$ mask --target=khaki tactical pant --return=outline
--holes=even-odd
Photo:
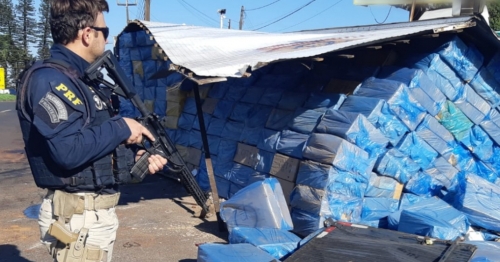
[[[55,215],[59,213],[57,209],[61,210],[61,206],[53,202],[65,202],[56,199],[61,199],[61,193],[58,197],[45,197],[41,206],[38,221],[40,229],[41,241],[47,247],[50,254],[54,257],[54,261],[74,262],[78,261],[87,262],[111,262],[113,247],[116,238],[116,234],[119,224],[114,207],[108,208],[89,210],[88,205],[71,215],[65,219],[60,216]],[[65,244],[50,234],[56,231],[54,225],[61,226],[62,230],[57,231],[66,233],[69,244]],[[82,199],[87,195],[97,196],[95,194],[85,193],[75,193],[74,195],[83,196]]]

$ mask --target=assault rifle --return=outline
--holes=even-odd
[[[200,216],[203,219],[209,212],[208,196],[202,191],[174,144],[166,133],[157,115],[148,111],[143,102],[135,91],[134,87],[119,64],[116,58],[110,50],[107,50],[88,67],[85,72],[84,81],[98,84],[102,84],[109,88],[114,94],[129,99],[142,115],[138,120],[143,125],[153,134],[155,141],[150,141],[144,138],[142,143],[146,152],[136,163],[131,170],[131,174],[141,182],[148,171],[148,157],[153,154],[157,154],[165,157],[168,161],[166,168],[171,172],[178,174],[180,180],[187,192],[191,194],[202,209]],[[104,79],[103,69],[106,69],[108,75],[114,82],[113,84]]]

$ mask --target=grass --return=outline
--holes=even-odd
[[[10,101],[14,101],[16,100],[16,96],[11,94],[0,94],[0,102]]]

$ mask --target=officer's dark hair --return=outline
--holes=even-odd
[[[109,12],[109,7],[106,0],[51,0],[50,20],[50,24],[52,37],[55,44],[61,44],[65,45],[75,40],[78,35],[78,31],[83,28],[93,26],[99,13],[104,12]]]

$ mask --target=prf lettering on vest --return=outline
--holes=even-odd
[[[70,90],[69,90],[67,86],[62,83],[56,87],[56,90],[63,92],[64,92],[64,96],[71,102],[75,105],[82,105],[82,103],[80,99]]]

